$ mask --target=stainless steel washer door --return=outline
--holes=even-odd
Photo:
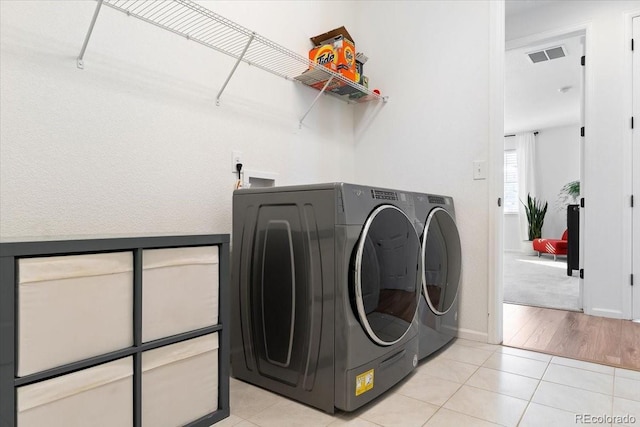
[[[423,293],[430,308],[435,314],[442,315],[449,311],[454,304],[459,288],[461,272],[461,247],[459,234],[454,220],[446,209],[437,207],[430,212],[425,223],[425,229],[422,240],[422,258],[423,266],[422,281]]]
[[[360,321],[370,338],[377,344],[386,346],[394,344],[401,340],[409,329],[416,313],[420,295],[420,241],[413,224],[402,210],[392,205],[382,205],[375,209],[370,215],[365,224],[356,249],[355,260],[355,276],[354,280],[356,309]]]

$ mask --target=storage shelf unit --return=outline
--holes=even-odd
[[[235,58],[236,62],[216,97],[217,104],[240,61],[289,80],[300,82],[304,80],[310,85],[309,79],[303,77],[307,70],[313,71],[314,76],[313,83],[319,80],[340,81],[354,88],[357,96],[348,97],[335,95],[325,91],[327,85],[323,88],[300,120],[301,124],[322,93],[331,94],[349,103],[357,103],[375,100],[387,101],[388,97],[379,95],[339,74],[304,57],[189,0],[156,1],[152,0],[99,0],[77,62],[79,68],[84,68],[84,55],[98,15],[103,4],[188,39]],[[299,81],[296,77],[302,77]]]
[[[209,426],[229,416],[229,235],[155,235],[140,237],[109,237],[4,241],[0,243],[0,426],[42,425],[42,416],[49,416],[48,425],[75,426],[78,421],[68,407],[83,408],[85,420],[93,410],[114,416],[110,421],[100,418],[86,425],[128,425],[135,426],[184,424],[191,427]]]

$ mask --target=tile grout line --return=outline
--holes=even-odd
[[[243,421],[246,421],[258,426],[260,426],[249,419],[258,415],[274,406],[279,402],[275,401],[260,410],[248,418],[244,418],[236,413],[230,413],[236,416],[242,420],[238,423],[234,424],[234,425],[238,424]],[[255,385],[242,382],[247,385],[251,388],[253,388],[264,391],[278,398],[282,398],[289,402],[294,402],[296,401],[287,397],[266,389],[260,387]]]
[[[546,373],[551,363],[551,358],[547,363],[545,370],[539,379],[537,379],[538,383],[537,382],[536,387],[530,398],[528,399],[527,404],[518,421],[516,425],[517,426],[519,426],[523,420],[532,402],[533,403],[537,403],[532,401],[539,388],[542,382],[542,379]]]
[[[493,424],[496,425],[501,426],[503,425],[486,419],[485,419],[472,415],[455,410],[454,409],[446,408],[442,405],[439,409],[430,419],[434,417],[440,410],[440,409],[444,409],[444,410],[453,412],[461,415],[479,420],[484,422],[488,422]],[[422,425],[424,426],[426,423]]]
[[[472,415],[464,413],[445,407],[446,403],[448,403],[460,390],[465,385],[471,388],[497,394],[504,396],[511,397],[527,402],[525,409],[520,417],[521,419],[525,412],[530,402],[523,399],[516,398],[516,397],[493,391],[489,390],[485,390],[468,384],[469,380],[480,370],[480,368],[484,367],[484,363],[496,353],[497,353],[500,347],[499,345],[492,353],[492,355],[488,357],[482,365],[477,366],[475,371],[457,388],[455,392],[450,395],[442,404],[438,410],[428,419],[430,419],[439,411],[443,408],[450,411],[484,421],[499,425],[498,423]],[[499,372],[505,372],[503,371],[496,370]]]
[[[533,399],[539,387],[543,382],[560,385],[573,388],[579,390],[595,393],[605,396],[610,396],[605,394],[591,391],[591,390],[582,389],[577,387],[570,386],[565,384],[556,383],[548,381],[541,379],[536,390],[532,396],[530,403],[534,403],[538,405],[553,409],[562,411],[573,414],[573,415],[577,415],[577,413],[573,411],[569,410],[565,408],[559,408],[542,403],[538,402],[534,402]],[[617,396],[611,395],[611,415],[613,415],[613,399]]]
[[[541,379],[542,382],[546,382],[546,383],[564,386],[569,387],[573,389],[584,391],[597,394],[604,396],[614,396],[614,394],[608,394],[591,390],[570,385],[556,382],[547,380]],[[627,399],[630,400],[634,400],[632,399]],[[616,396],[614,397],[618,397],[620,396]]]
[[[553,364],[556,366],[584,371],[591,373],[611,376],[613,380],[611,393],[609,394],[598,391],[591,390],[581,387],[575,386],[568,384],[562,383],[547,379],[544,379],[544,374],[542,380],[549,383],[561,385],[574,388],[575,389],[582,390],[586,391],[600,394],[607,395],[614,397],[615,389],[615,376],[611,374],[607,374],[602,372],[592,371],[587,369],[579,368],[572,366]]]
[[[538,402],[531,401],[530,403],[534,403],[534,404],[542,406],[548,408],[565,412],[569,413],[573,415],[577,415],[578,413],[575,412],[567,409],[565,408],[559,408],[542,403]]]
[[[531,379],[537,380],[541,380],[541,378],[534,377],[522,374],[506,371],[496,368],[494,368],[486,366],[480,366],[487,369],[494,370],[494,371],[503,372],[509,374],[515,375],[526,378]]]
[[[507,394],[497,391],[484,389],[473,385],[467,384],[465,383],[466,386],[474,389],[500,395],[500,396],[504,396],[520,400],[525,402],[529,402],[531,400],[529,399],[524,399]]]
[[[547,367],[545,367],[545,373],[547,368],[548,369],[548,365],[550,364],[550,360],[546,361],[519,356],[507,353],[500,353],[507,356],[508,356],[531,361],[542,363],[546,363]],[[484,363],[482,366],[488,369],[491,369],[503,372],[510,373],[515,375],[519,375],[524,377],[536,379],[542,379],[540,378],[532,377],[528,375],[506,371],[503,370],[498,368],[494,368],[487,366],[486,367]],[[544,375],[544,371],[543,374],[541,375]]]
[[[612,393],[611,397],[610,410],[610,414],[613,418],[614,414],[614,403],[615,397],[613,393]],[[615,383],[614,386],[615,388]]]
[[[533,360],[545,363],[550,363],[552,358],[554,357],[553,355],[544,353],[537,351],[528,349],[520,348],[505,346],[505,348],[521,350],[525,352],[529,352],[549,357],[549,360],[542,360],[539,358],[528,357],[523,355],[515,354],[507,352],[502,351],[499,353],[511,356],[519,357],[525,359]]]
[[[477,419],[494,424],[498,425],[502,425],[502,424],[490,420],[466,413],[453,409],[449,408],[445,408],[445,404],[464,386],[466,386],[473,389],[496,394],[503,396],[509,397],[526,402],[527,402],[527,406],[525,408],[525,412],[528,405],[529,401],[494,391],[490,390],[486,390],[466,383],[461,384],[459,388],[442,404],[440,408],[443,408],[450,411]]]
[[[535,402],[533,400],[541,385],[543,381],[542,379],[546,373],[547,368],[548,369],[549,364],[551,363],[549,362],[545,371],[540,379],[538,379],[538,383],[536,386],[536,388],[532,394],[530,398],[526,408],[518,422],[517,426],[519,426],[523,419],[528,409],[532,403],[551,408],[555,409],[559,408],[555,408]]]
[[[454,393],[453,393],[442,403],[441,407],[445,407],[444,406],[457,392],[459,392],[462,387],[467,384],[467,383],[472,376],[478,371],[480,367],[477,367],[475,371],[466,379],[464,383],[461,383]]]
[[[473,388],[498,394],[509,397],[513,397],[513,398],[525,401],[530,401],[535,393],[535,389],[534,392],[529,399],[526,399],[508,394],[500,391],[486,389],[473,385],[464,383],[466,384],[462,384]],[[491,368],[484,368],[513,375],[519,376],[523,378],[537,381],[536,388],[537,389],[539,382],[540,384],[541,379],[529,377],[508,372],[496,370]]]
[[[516,424],[516,427],[520,425],[523,420],[528,409],[532,402],[529,400],[524,410],[521,415]],[[533,395],[532,396],[533,398]]]

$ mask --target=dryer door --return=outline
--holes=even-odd
[[[459,235],[454,219],[445,209],[438,207],[429,212],[425,225],[425,229],[422,240],[422,257],[423,267],[422,280],[423,292],[430,308],[435,314],[443,315],[453,306],[458,292],[461,272],[461,247]]]
[[[356,248],[354,280],[356,311],[361,323],[371,339],[379,345],[391,345],[400,341],[410,328],[416,312],[420,294],[420,242],[414,227],[404,212],[392,205],[382,205],[372,212],[366,222]]]

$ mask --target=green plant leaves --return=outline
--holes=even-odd
[[[533,199],[529,193],[527,196],[527,203],[521,202],[524,206],[528,222],[528,236],[530,241],[541,237],[541,232],[544,222],[544,218],[548,208],[548,202],[536,199],[534,196]]]

